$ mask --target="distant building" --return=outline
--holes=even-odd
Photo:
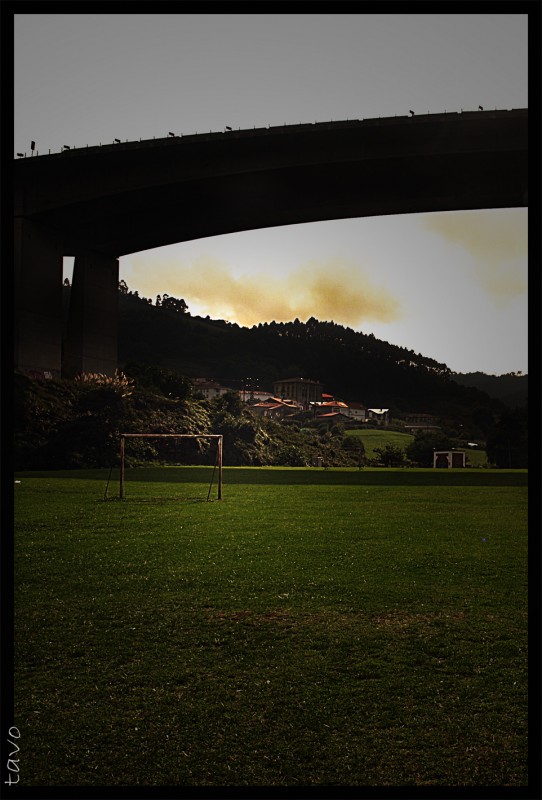
[[[351,419],[362,422],[366,420],[367,411],[366,407],[362,404],[358,402],[350,402],[348,405],[348,413]]]
[[[240,391],[241,398],[248,403],[252,403],[262,402],[273,399],[273,394],[271,391],[253,390],[248,390],[244,389]]]
[[[323,387],[320,382],[300,377],[295,377],[277,381],[273,385],[273,389],[274,395],[283,399],[288,399],[301,404],[304,408],[308,408],[309,402],[319,402],[322,398],[322,391]]]
[[[434,451],[433,456],[433,468],[464,468],[466,465],[465,453],[463,451],[449,450],[447,451]]]
[[[348,415],[348,405],[341,401],[332,400],[324,402],[316,406],[318,413],[340,413],[344,415]]]
[[[250,410],[260,416],[272,418],[278,418],[297,413],[297,407],[290,403],[286,403],[275,399],[276,400],[263,401],[250,406]]]
[[[209,400],[227,393],[231,390],[214,381],[203,378],[195,378],[193,381],[194,390],[203,395],[205,399]]]
[[[435,432],[440,430],[440,427],[436,424],[437,418],[435,415],[423,412],[410,412],[403,415],[404,426],[406,430],[414,434],[421,432]]]
[[[406,423],[419,424],[435,424],[436,420],[437,419],[435,415],[423,412],[410,412],[403,414],[403,418]]]
[[[340,412],[327,412],[329,413],[317,414],[315,418],[318,422],[328,423],[328,428],[339,422],[347,423],[351,421],[349,416]]]
[[[421,424],[419,425],[405,424],[404,429],[415,436],[419,432],[435,433],[441,430],[440,426],[434,425],[425,425]]]
[[[376,421],[378,425],[389,425],[389,409],[379,408],[371,408],[367,410],[367,419]]]
[[[412,433],[415,437],[417,433],[437,433],[442,429],[437,425],[403,425],[404,429],[409,433]]]

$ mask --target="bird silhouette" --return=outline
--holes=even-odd
[[[478,109],[482,111],[484,110],[482,106],[479,105]]]
[[[409,112],[413,117],[415,113],[415,112],[411,110]]]

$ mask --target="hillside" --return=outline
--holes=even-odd
[[[415,439],[414,435],[384,428],[376,429],[354,429],[346,432],[346,436],[361,440],[364,447],[365,455],[369,458],[376,458],[375,448],[384,448],[387,446],[395,446],[405,452],[407,447]]]
[[[306,322],[264,323],[247,329],[226,321],[190,316],[183,302],[164,296],[161,307],[128,291],[119,292],[119,365],[124,368],[131,363],[158,365],[187,376],[212,378],[231,388],[249,387],[271,391],[273,382],[282,378],[300,375],[321,381],[326,391],[346,401],[358,401],[369,407],[388,407],[394,416],[406,412],[427,412],[455,421],[467,418],[477,409],[489,410],[497,416],[503,408],[503,402],[472,385],[462,385],[447,366],[423,355],[329,321],[321,321],[311,318]],[[65,287],[65,299],[67,305],[70,288]]]
[[[478,372],[463,374],[454,372],[453,378],[458,384],[469,387],[473,387],[485,392],[491,397],[498,399],[510,408],[523,407],[527,404],[528,394],[528,375],[512,373],[496,376]]]
[[[510,469],[527,467],[527,410],[508,410],[500,401],[475,388],[457,384],[446,365],[331,322],[268,323],[248,329],[219,320],[202,319],[188,315],[185,302],[167,297],[158,306],[127,292],[120,294],[119,361],[126,376],[85,375],[73,380],[40,380],[17,372],[15,376],[14,433],[16,469],[56,469],[111,466],[117,460],[119,431],[195,434],[222,433],[225,465],[303,466],[321,458],[327,466],[358,465],[363,457],[356,440],[358,423],[343,425],[314,420],[308,412],[280,421],[258,417],[234,391],[208,401],[193,391],[189,377],[208,376],[234,388],[253,386],[269,390],[275,380],[296,374],[319,378],[328,392],[366,405],[389,408],[397,429],[386,428],[386,440],[367,425],[366,454],[378,448],[403,451],[410,440],[408,459],[425,467],[434,447],[465,446],[468,441],[484,443],[490,463]],[[150,444],[138,441],[130,454],[131,464],[177,460],[208,464],[209,452],[196,450],[173,454],[167,441]],[[439,433],[411,437],[400,428],[401,414],[410,410],[431,412],[438,417]],[[382,459],[397,457],[389,450]],[[66,286],[66,309],[70,290]]]
[[[271,391],[273,382],[285,377],[299,375],[320,380],[327,391],[348,401],[359,401],[368,406],[388,407],[394,412],[423,411],[451,417],[460,417],[477,407],[491,408],[497,414],[502,407],[501,402],[476,388],[459,385],[446,364],[340,325],[311,318],[306,322],[264,323],[249,329],[221,320],[204,319],[158,307],[130,293],[120,295],[119,361],[121,365],[133,362],[158,364],[191,377],[204,376],[237,388],[245,382]]]

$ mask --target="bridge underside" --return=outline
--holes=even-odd
[[[335,219],[394,214],[527,206],[527,178],[526,113],[501,112],[462,119],[453,114],[448,121],[376,120],[375,124],[331,125],[326,128],[255,135],[249,132],[208,136],[79,151],[20,162],[22,178],[18,185],[16,224],[16,367],[72,375],[82,371],[113,372],[116,365],[116,335],[118,256],[182,241],[251,229]],[[75,255],[70,319],[62,357],[61,284],[62,255]]]
[[[476,153],[453,159],[428,158],[416,165],[407,159],[397,159],[385,165],[373,162],[369,165],[356,163],[319,165],[318,169],[308,166],[285,170],[263,171],[231,177],[188,181],[181,185],[161,186],[145,192],[130,192],[105,200],[97,213],[85,215],[78,209],[64,211],[61,225],[71,232],[66,245],[76,252],[78,240],[93,241],[97,250],[112,255],[121,255],[188,240],[253,229],[344,218],[514,206],[520,204],[521,197],[511,198],[510,186],[514,186],[522,169],[522,156],[502,158],[497,169],[495,156],[482,158]],[[48,226],[56,227],[56,213],[42,216]]]

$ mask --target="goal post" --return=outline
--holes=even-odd
[[[159,438],[186,439],[208,439],[216,441],[217,448],[215,466],[215,470],[218,466],[218,484],[217,499],[222,501],[222,468],[223,438],[223,434],[170,434],[148,433],[120,433],[120,477],[119,496],[121,500],[124,499],[125,467],[125,439]]]

